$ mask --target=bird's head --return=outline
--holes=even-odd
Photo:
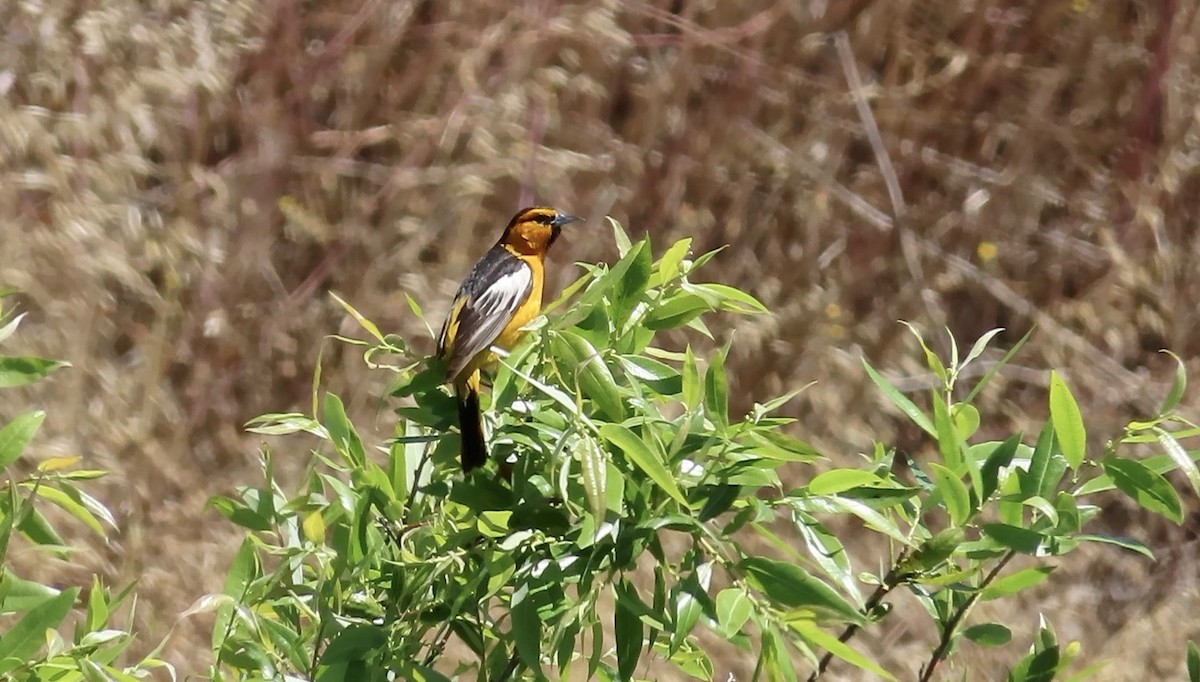
[[[570,223],[582,220],[580,217],[566,214],[549,207],[531,207],[519,211],[512,219],[502,235],[501,242],[522,253],[537,255],[544,254],[559,236],[562,227]]]

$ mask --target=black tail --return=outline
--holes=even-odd
[[[465,387],[457,396],[461,441],[461,464],[464,472],[469,472],[473,469],[484,465],[488,457],[488,453],[482,429],[479,396],[477,392],[470,387]]]

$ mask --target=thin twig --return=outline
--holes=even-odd
[[[937,666],[946,656],[953,641],[953,636],[959,625],[969,612],[984,590],[999,574],[1003,569],[1016,555],[1016,550],[1010,550],[998,563],[953,615],[943,629],[940,641],[927,664],[922,668],[918,682],[929,682]]]
[[[901,571],[901,566],[908,556],[908,549],[904,549],[897,557],[888,574],[865,603],[862,612],[866,618],[870,618],[890,591],[903,582],[909,573]],[[832,652],[826,652],[819,662],[817,669],[808,677],[808,682],[815,682],[820,675],[824,673],[833,660],[834,656]],[[850,623],[838,637],[838,642],[847,643],[862,627],[856,623]]]

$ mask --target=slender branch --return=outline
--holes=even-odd
[[[943,630],[939,644],[933,653],[927,665],[923,666],[917,682],[929,682],[937,666],[948,654],[956,630],[980,596],[982,592],[999,574],[1004,568],[1016,555],[1016,550],[1010,550],[987,575],[977,588],[958,609],[946,624]]]
[[[909,574],[907,571],[902,571],[901,567],[907,558],[909,551],[906,547],[897,557],[888,574],[865,603],[862,612],[865,617],[870,618],[890,591],[903,582]],[[819,662],[817,669],[808,677],[808,682],[815,682],[820,675],[824,673],[833,660],[834,656],[832,652],[826,652]],[[848,642],[862,627],[856,623],[850,623],[839,636],[838,640],[843,643]]]
[[[519,657],[518,653],[514,651],[505,669],[497,676],[493,682],[505,682],[515,674],[519,666]]]

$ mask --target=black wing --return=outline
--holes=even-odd
[[[474,266],[457,292],[439,338],[439,356],[448,362],[448,378],[453,380],[478,353],[490,347],[529,296],[533,286],[531,267],[503,248],[498,246],[491,249]]]

